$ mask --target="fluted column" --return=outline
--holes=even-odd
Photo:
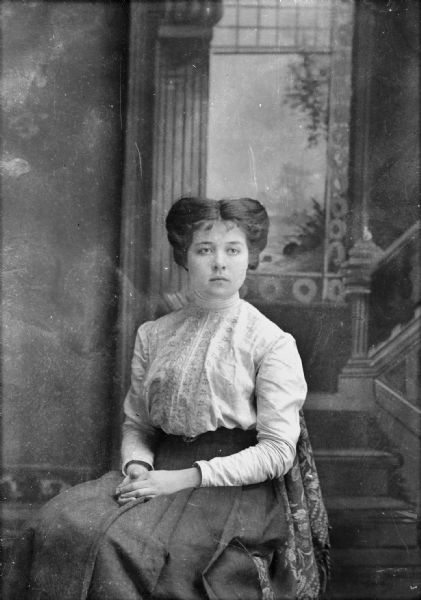
[[[154,151],[153,162],[152,211],[151,215],[152,231],[150,291],[153,305],[162,293],[179,290],[183,284],[184,272],[174,264],[165,235],[164,221],[166,213],[173,202],[182,195],[204,195],[206,186],[209,64],[209,51],[213,25],[220,19],[222,9],[221,2],[214,1],[166,2],[164,17],[159,28],[156,61],[155,84],[156,97],[153,140]]]

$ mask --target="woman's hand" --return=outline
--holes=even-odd
[[[116,490],[117,500],[120,506],[131,500],[121,500],[121,490],[127,486],[145,477],[149,472],[148,468],[144,465],[136,463],[133,463],[128,466],[126,470],[127,474],[126,476]]]
[[[171,494],[186,488],[199,486],[201,481],[200,470],[196,467],[188,469],[169,471],[164,470],[150,471],[140,465],[130,465],[130,470],[127,476],[116,490],[119,504],[122,505],[138,498],[150,499],[156,496]],[[133,468],[140,467],[143,471]]]

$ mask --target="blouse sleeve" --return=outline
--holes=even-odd
[[[124,472],[128,462],[135,460],[145,462],[153,469],[154,454],[153,449],[156,431],[150,422],[144,394],[142,394],[142,384],[149,360],[147,331],[150,324],[145,322],[139,329],[137,333],[131,367],[131,386],[124,402],[124,413],[125,417],[122,429],[122,467]]]
[[[257,408],[257,444],[238,453],[225,457],[217,457],[207,461],[199,461],[195,464],[201,469],[203,487],[248,485],[279,477],[287,473],[292,466],[295,457],[296,447],[300,431],[299,418],[299,411],[305,400],[307,389],[300,357],[297,350],[294,338],[288,334],[283,334],[282,338],[278,339],[266,353],[262,360],[257,372],[255,389]]]

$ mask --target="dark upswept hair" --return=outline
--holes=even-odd
[[[177,264],[186,268],[187,252],[192,242],[194,231],[198,230],[205,221],[232,221],[245,233],[249,254],[249,269],[256,269],[259,263],[259,255],[266,246],[269,226],[269,220],[266,210],[262,204],[256,200],[250,198],[224,199],[217,201],[192,197],[182,197],[171,206],[166,218],[166,225],[169,241],[173,249],[174,259]]]

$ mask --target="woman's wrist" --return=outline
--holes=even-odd
[[[130,461],[125,465],[124,470],[125,475],[129,475],[143,472],[147,472],[151,470],[151,466],[143,461],[139,461],[133,460],[134,461]]]
[[[196,488],[200,487],[201,483],[201,472],[199,468],[195,466],[188,469],[183,470],[183,475],[186,483],[185,487],[188,488],[192,487]]]

